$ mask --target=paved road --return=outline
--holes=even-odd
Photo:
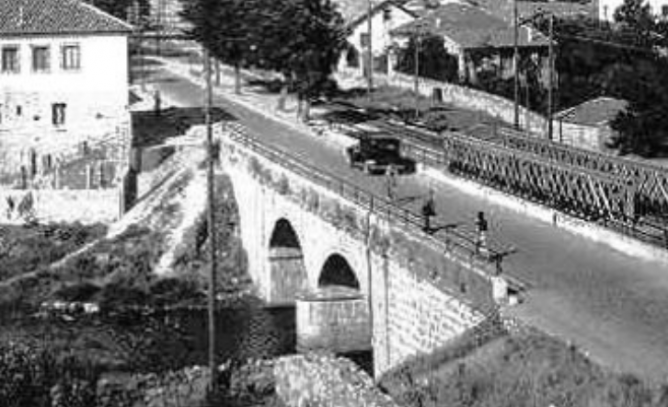
[[[473,222],[476,211],[483,210],[489,215],[491,236],[514,245],[520,250],[506,259],[504,269],[530,283],[532,287],[525,302],[510,311],[517,316],[579,345],[595,359],[617,370],[632,372],[652,379],[664,379],[668,377],[668,274],[667,264],[639,259],[614,251],[606,246],[537,221],[493,203],[467,194],[421,175],[401,177],[399,196],[424,195],[431,184],[436,187],[436,200],[439,222]],[[349,168],[340,148],[326,143],[320,138],[298,131],[218,96],[213,103],[232,114],[266,143],[285,149],[305,160],[378,194],[386,192],[382,177],[369,177]],[[201,106],[201,89],[189,81],[162,73],[157,85],[166,97],[184,106]]]

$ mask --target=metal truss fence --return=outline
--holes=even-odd
[[[643,189],[637,188],[627,175],[623,172],[631,169],[616,169],[620,172],[591,169],[549,156],[541,155],[539,140],[534,143],[516,138],[504,145],[455,133],[446,133],[443,138],[443,149],[425,147],[412,143],[406,143],[404,150],[406,154],[419,161],[437,168],[444,168],[453,174],[472,179],[527,200],[543,204],[576,217],[599,223],[609,228],[654,245],[668,247],[668,231],[665,224],[657,222],[655,218],[641,217],[648,213],[639,211],[647,199],[641,194],[653,191],[647,187]],[[519,150],[515,147],[520,143],[537,149],[533,151]],[[639,176],[652,176],[646,172]],[[583,152],[582,157],[589,153]]]
[[[610,155],[593,151],[588,151],[545,140],[533,138],[506,128],[500,129],[499,134],[504,145],[522,151],[530,152],[543,157],[578,168],[612,175],[625,181],[626,187],[634,197],[633,206],[628,208],[634,212],[626,214],[631,217],[639,216],[658,217],[664,217],[668,210],[668,169],[659,165]]]

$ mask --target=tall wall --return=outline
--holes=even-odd
[[[123,212],[122,200],[123,195],[120,187],[109,189],[83,190],[35,190],[31,191],[6,189],[0,189],[0,223],[17,223],[21,224],[28,220],[18,209],[27,196],[31,194],[33,203],[30,207],[30,213],[27,217],[37,219],[40,223],[63,222],[79,222],[84,224],[99,223],[111,223],[119,219]],[[12,211],[9,205],[10,200],[14,201],[15,205]]]
[[[375,387],[373,382],[369,376],[358,368],[352,361],[327,355],[308,354],[284,357],[278,360],[274,367],[274,376],[276,380],[276,393],[283,403],[288,407],[318,406],[345,407],[397,407],[396,403],[388,396]]]
[[[497,266],[456,246],[445,246],[433,237],[397,224],[383,215],[371,213],[335,192],[308,179],[311,170],[303,169],[298,174],[256,152],[259,147],[250,148],[225,136],[222,140],[221,162],[233,181],[235,198],[239,203],[241,237],[249,258],[249,271],[264,297],[271,301],[272,287],[276,284],[269,259],[271,237],[278,221],[283,218],[288,221],[298,237],[306,274],[304,286],[310,291],[316,290],[325,263],[334,253],[343,256],[356,276],[361,294],[370,305],[369,319],[372,326],[375,370],[376,376],[414,355],[429,352],[451,339],[480,323],[495,306],[492,291],[492,279]]]
[[[24,163],[27,152],[33,151],[39,155],[52,155],[75,154],[84,140],[93,144],[96,140],[114,148],[113,159],[126,160],[130,141],[130,118],[128,108],[128,60],[127,37],[123,35],[111,35],[103,36],[85,35],[81,36],[57,36],[3,37],[0,41],[0,46],[6,45],[19,46],[19,73],[0,73],[0,171],[11,171],[17,166]],[[61,66],[61,45],[76,44],[80,46],[80,69],[64,70]],[[48,46],[50,57],[49,69],[45,72],[32,72],[31,46]],[[53,106],[56,102],[66,104],[64,123],[55,125],[53,121]]]

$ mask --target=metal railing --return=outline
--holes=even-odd
[[[499,269],[502,258],[506,253],[489,247],[484,254],[478,250],[477,235],[454,229],[446,229],[435,235],[429,235],[423,231],[424,219],[422,215],[393,203],[344,180],[337,176],[304,162],[285,152],[261,143],[255,138],[247,134],[246,130],[241,125],[234,123],[228,123],[225,128],[233,140],[300,176],[326,188],[358,206],[370,211],[376,215],[383,217],[392,223],[402,226],[421,237],[431,237],[448,247],[456,247],[464,250],[467,254],[490,263],[495,263]],[[441,160],[437,155],[426,149],[422,149],[418,146],[413,146],[414,150],[423,156],[427,160]]]

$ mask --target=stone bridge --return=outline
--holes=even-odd
[[[239,233],[248,256],[249,271],[262,297],[272,304],[297,304],[298,342],[309,347],[332,344],[340,350],[373,349],[374,372],[376,376],[414,355],[429,352],[486,321],[490,315],[495,315],[495,291],[499,281],[499,262],[476,253],[465,239],[452,233],[437,238],[421,231],[419,217],[319,170],[308,166],[281,152],[262,145],[234,123],[215,128],[221,144],[221,165],[231,179],[239,211]]]

